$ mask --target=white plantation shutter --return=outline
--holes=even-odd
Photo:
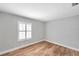
[[[19,40],[27,40],[32,38],[32,24],[30,23],[19,22],[19,27],[18,25],[19,29],[19,32],[18,37],[19,35]]]

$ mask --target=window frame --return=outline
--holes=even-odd
[[[18,30],[18,39],[19,41],[28,40],[32,38],[32,23],[27,22],[29,23],[19,21],[18,24],[18,28],[19,26],[19,24],[25,24],[25,30],[19,30],[19,27]],[[25,39],[19,39],[19,33],[21,32],[25,32]],[[30,33],[31,37],[29,38],[27,38],[27,32],[31,32],[31,35]],[[27,25],[30,24],[31,25],[31,29],[29,30],[27,30]]]

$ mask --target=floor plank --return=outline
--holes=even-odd
[[[79,56],[79,52],[74,50],[63,47],[52,43],[45,41],[44,41],[37,43],[23,48],[10,52],[2,55],[3,56]]]

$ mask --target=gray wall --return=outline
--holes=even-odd
[[[48,22],[47,21],[46,27],[47,25],[46,30],[46,36],[49,41],[61,44],[67,46],[74,48],[79,49],[79,16],[75,16],[66,18],[63,19],[55,20]]]
[[[66,46],[70,46],[70,47],[79,49],[79,44],[78,46],[79,40],[79,25],[78,27],[79,23],[79,16],[75,16],[67,18],[56,20],[51,21],[46,23],[39,21],[33,20],[26,18],[25,18],[18,16],[13,15],[5,13],[2,13],[1,11],[0,16],[0,52],[5,51],[9,49],[15,48],[20,46],[22,45],[26,45],[30,43],[38,41],[44,39],[46,37],[49,41],[59,43]],[[18,28],[17,24],[18,25],[17,23],[18,21],[29,22],[33,24],[32,27],[33,25],[32,30],[33,28],[32,32],[33,36],[32,34],[32,39],[23,41],[18,41],[18,30],[17,26]]]
[[[9,49],[15,48],[20,46],[23,45],[27,44],[38,41],[42,39],[43,39],[45,32],[44,33],[45,27],[44,29],[45,25],[43,22],[39,21],[32,20],[25,18],[13,15],[5,13],[2,13],[1,11],[0,16],[0,52],[5,51]],[[22,41],[18,41],[18,29],[17,25],[19,24],[17,24],[19,20],[20,21],[28,22],[32,23],[32,27],[33,25],[32,30],[32,35],[33,33],[32,38],[33,39]]]

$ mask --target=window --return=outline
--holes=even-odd
[[[32,32],[32,24],[30,23],[19,22],[19,27],[18,25],[19,29],[19,35],[18,33],[19,37],[19,40],[23,40],[30,39],[32,38],[32,34],[31,36]]]

